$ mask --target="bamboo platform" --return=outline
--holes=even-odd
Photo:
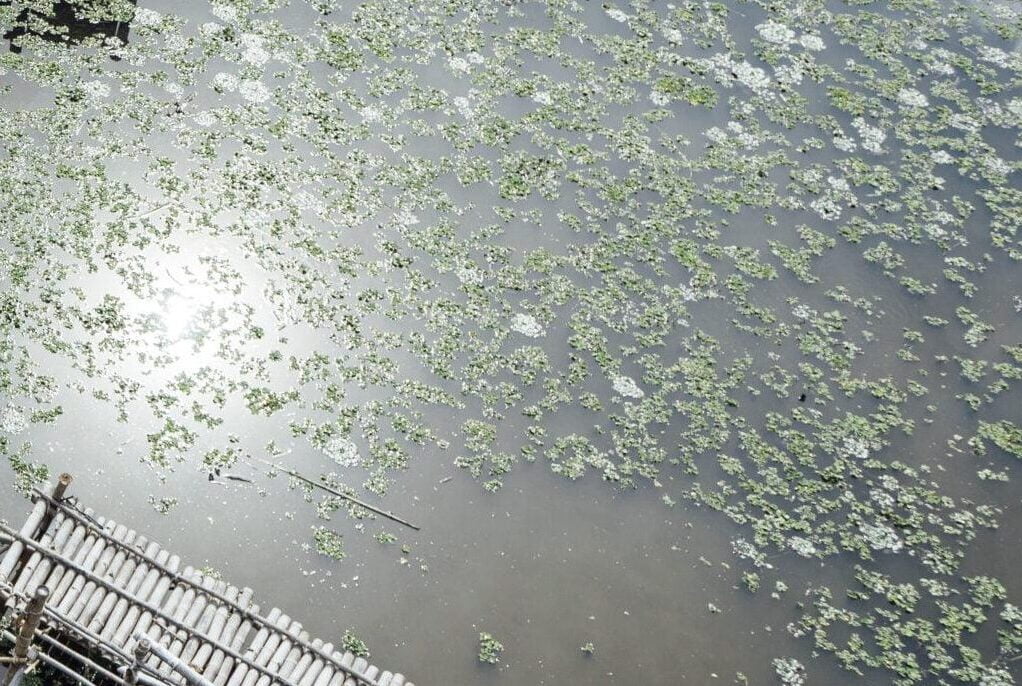
[[[63,495],[71,478],[64,474],[53,489],[36,491],[35,506],[20,530],[0,527],[9,544],[0,561],[0,592],[7,611],[30,617],[33,599],[42,595],[41,621],[33,639],[37,656],[58,670],[76,663],[81,683],[197,684],[207,686],[414,686],[401,674],[383,670],[327,641],[310,637],[300,622],[276,607],[262,614],[250,588],[240,588],[205,574],[127,525],[100,516]]]

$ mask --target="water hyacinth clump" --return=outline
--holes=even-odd
[[[1011,556],[985,555],[1001,526],[1015,525],[1022,440],[1022,235],[1022,58],[1022,9],[996,0],[661,2],[642,0],[419,1],[235,0],[184,7],[111,0],[72,4],[74,11],[130,23],[128,37],[76,34],[42,16],[22,31],[21,2],[0,5],[0,27],[13,43],[0,57],[0,451],[23,492],[58,467],[45,442],[83,416],[106,454],[150,468],[155,491],[168,474],[193,473],[203,485],[242,467],[262,476],[303,458],[312,481],[343,493],[383,499],[434,461],[480,481],[482,499],[513,510],[511,485],[525,469],[650,493],[671,517],[711,511],[734,542],[729,570],[742,601],[785,603],[793,617],[785,637],[820,659],[764,659],[763,670],[787,685],[807,683],[815,664],[827,662],[865,683],[996,685],[1018,683],[1022,636]],[[371,513],[292,479],[325,525],[307,531],[308,548],[340,564]],[[727,603],[697,598],[699,621],[721,620]],[[502,645],[480,633],[479,660],[495,662]],[[173,517],[176,499],[152,493],[149,508]]]

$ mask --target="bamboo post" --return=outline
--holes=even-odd
[[[125,686],[136,686],[138,683],[138,676],[142,666],[147,658],[151,648],[151,643],[147,637],[142,637],[135,645],[133,653],[133,661],[130,667],[126,670],[124,680]]]
[[[150,647],[151,651],[162,661],[168,664],[172,670],[182,677],[191,686],[212,686],[212,684],[196,672],[188,665],[172,653],[164,648],[159,642],[151,642]],[[138,633],[134,635],[135,641],[141,642],[146,639],[144,635]]]
[[[49,589],[44,586],[39,586],[29,601],[20,623],[13,652],[14,663],[7,673],[4,682],[4,686],[14,686],[20,683],[31,645],[42,616],[44,607],[49,594]]]
[[[66,472],[59,474],[57,481],[49,495],[52,500],[58,503],[63,501],[67,489],[73,480],[72,475]],[[40,531],[45,531],[56,512],[58,508],[52,507],[48,502],[40,529]]]

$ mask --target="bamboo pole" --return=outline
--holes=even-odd
[[[172,583],[184,585],[196,585],[186,575],[180,574],[174,569],[148,558],[143,554],[125,543],[117,536],[116,531],[112,535],[104,531],[65,503],[57,502],[69,517],[75,519],[115,546],[124,550],[129,554],[144,559],[167,575]],[[269,626],[267,620],[260,615],[227,599],[223,594],[212,591],[203,591],[208,595],[223,603],[230,605],[246,619],[262,627]],[[350,667],[344,667],[332,656],[306,642],[301,642],[303,649],[314,653],[325,660],[350,672]],[[38,490],[35,492],[44,499],[50,497]],[[357,674],[349,673],[357,679],[361,677]]]
[[[12,654],[14,662],[5,675],[4,686],[9,686],[20,683],[31,645],[42,617],[45,604],[49,594],[49,589],[41,585],[35,592],[29,601],[21,618]]]
[[[183,613],[184,600],[188,589],[183,585],[177,585],[171,591],[161,609],[166,618],[178,621],[178,617]],[[165,626],[161,628],[160,624],[156,622],[157,617],[155,613],[146,633],[152,643],[157,643],[167,629]],[[165,671],[165,664],[160,662],[156,655],[152,654],[147,663],[158,673]],[[184,576],[190,578],[195,570],[189,565],[184,568]]]
[[[262,627],[257,632],[252,644],[245,653],[245,657],[251,659],[257,659],[268,638],[272,634],[271,627]],[[239,665],[232,672],[228,686],[241,686],[248,670],[246,666]],[[278,623],[281,613],[278,608],[272,608],[267,616],[267,620],[274,626]]]
[[[333,675],[329,682],[330,686],[342,686],[347,681],[348,673],[339,671]],[[346,651],[341,658],[341,663],[350,669],[353,666],[354,656],[351,652]]]
[[[289,678],[297,666],[299,661],[304,653],[299,642],[295,641],[291,645],[282,662],[280,667],[276,672],[285,678]],[[303,641],[309,641],[310,637],[307,631],[302,630],[298,636],[298,640]]]
[[[179,616],[184,626],[194,629],[198,629],[197,624],[204,611],[208,596],[198,593],[196,588],[191,588],[186,591],[185,598],[179,609]],[[183,651],[189,640],[197,640],[190,631],[186,631],[183,636],[177,632],[172,635],[166,647],[169,652],[183,659]],[[193,570],[194,578],[202,584],[207,583],[203,575],[197,570]]]
[[[219,643],[230,645],[236,633],[242,622],[242,615],[232,612],[233,605],[222,604],[217,613],[209,634]],[[223,657],[223,653],[216,650],[212,644],[203,642],[193,660],[195,664],[202,668],[204,677],[214,681],[216,675],[214,670],[218,669]],[[248,607],[253,593],[251,588],[246,588],[243,592],[232,585],[228,590],[227,597],[241,606]]]
[[[374,506],[356,497],[344,493],[276,463],[256,457],[250,456],[255,460],[312,486],[318,488],[344,500],[351,502],[363,508],[419,532],[420,527],[390,512]]]
[[[66,556],[76,560],[78,551],[86,545],[86,537],[88,533],[87,527],[81,526],[77,526],[61,553]],[[55,598],[59,597],[57,589],[62,587],[63,578],[73,576],[66,568],[59,566],[55,566],[50,572],[47,578],[39,582],[44,584],[51,589],[52,593]]]
[[[269,656],[263,664],[273,673],[280,674],[282,666],[290,651],[292,643],[290,639],[299,636],[302,630],[302,623],[293,620],[285,633],[281,633],[276,636],[276,647],[268,652]],[[270,686],[265,677],[256,677],[256,675],[250,675],[246,682],[247,686]]]
[[[62,663],[44,653],[38,653],[37,658],[44,663],[60,672],[69,678],[84,686],[97,686],[97,685],[71,670]],[[7,631],[3,631],[2,635],[12,641],[15,636]],[[11,682],[15,686],[21,681],[21,675],[19,674],[16,681]],[[161,683],[154,686],[163,686]],[[70,650],[62,646],[66,651]]]
[[[230,613],[229,604],[221,603],[217,607],[210,621],[208,632],[213,639],[218,641],[222,640]],[[213,650],[207,650],[210,644],[200,644],[190,662],[203,670]],[[228,585],[225,596],[232,602],[238,602],[240,591],[235,585]]]

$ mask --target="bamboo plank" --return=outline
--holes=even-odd
[[[79,513],[62,502],[50,499],[50,503],[56,507],[62,508],[70,516],[76,519],[87,526],[94,527],[94,523],[82,517]],[[265,619],[257,615],[249,614],[246,617],[255,624],[265,627]],[[317,649],[307,642],[301,642],[302,646],[308,651],[315,653]],[[178,575],[168,572],[173,575],[175,581],[182,583],[188,582]],[[327,661],[332,659],[329,655],[323,654],[319,654],[320,657]],[[221,602],[228,602],[222,595],[218,595],[217,600]],[[129,553],[137,556],[141,556],[138,552],[129,548]],[[42,491],[36,491],[39,495],[45,498],[47,497]]]
[[[73,560],[78,559],[80,553],[91,545],[91,541],[88,536],[89,532],[88,528],[83,526],[77,526],[75,530],[61,554]],[[51,590],[51,598],[57,599],[61,596],[55,594],[58,590],[67,586],[63,583],[66,578],[68,586],[74,574],[72,570],[63,565],[57,565],[43,583]],[[91,517],[92,512],[90,508],[87,512]]]
[[[228,604],[222,604],[217,611],[210,629],[210,636],[218,642],[229,643],[241,622],[241,616],[236,613],[232,614],[232,606]],[[199,666],[197,670],[205,675],[205,669],[209,665],[215,649],[213,645],[207,642],[202,644],[192,661]],[[243,592],[233,585],[227,589],[227,596],[230,602],[246,606],[251,599],[252,589],[247,589]],[[236,620],[232,625],[232,619]]]
[[[336,668],[330,664],[324,662],[321,669],[312,685],[313,686],[327,686],[336,672]]]
[[[102,538],[98,536],[90,529],[85,540],[76,552],[73,560],[77,565],[91,569],[91,564],[87,564],[92,557],[97,543],[101,542]],[[54,588],[53,597],[57,603],[64,598],[72,583],[80,576],[72,570],[63,576],[58,584]],[[105,526],[106,522],[105,517],[99,517],[97,521],[100,523],[100,526]],[[98,553],[96,553],[94,558],[98,558]]]
[[[126,604],[126,608],[118,623],[111,631],[110,640],[117,645],[125,645],[131,636],[141,614],[141,610],[136,603]],[[151,598],[161,575],[160,569],[151,566],[147,571],[137,590],[136,595],[143,600],[151,602]],[[161,564],[165,564],[171,557],[169,551],[160,549],[156,554],[156,558]]]
[[[302,677],[308,670],[314,660],[314,653],[308,652],[304,652],[289,672],[282,671],[282,676],[300,684]],[[311,645],[318,649],[322,649],[322,640],[317,638],[312,640]]]
[[[112,639],[131,606],[135,604],[127,598],[117,598],[101,629],[97,631],[103,639],[108,641]],[[143,563],[138,563],[125,584],[124,589],[134,596],[142,597],[144,590],[144,585],[148,579],[151,570],[149,566]],[[160,545],[152,540],[146,548],[146,553],[155,558],[160,552]]]
[[[19,583],[27,580],[21,591],[16,587],[16,592],[24,592],[30,597],[38,587],[46,585],[48,589],[53,589],[65,572],[65,566],[53,564],[52,560],[46,559],[38,564],[29,577],[24,574],[20,575]],[[76,546],[84,536],[84,527],[73,527],[68,535],[65,522],[52,540],[50,546],[55,551],[66,556],[70,554],[69,550]]]
[[[101,586],[93,596],[79,620],[84,625],[95,631],[92,623],[94,618],[105,617],[116,601],[116,595],[109,589]],[[103,574],[97,576],[103,580],[120,588],[127,579],[134,566],[130,557],[122,550],[118,550],[110,564]],[[133,543],[139,534],[131,529],[125,539]]]
[[[252,662],[267,669],[272,670],[271,662],[275,659],[278,649],[284,641],[284,631],[293,624],[289,615],[281,614],[276,626],[279,631],[270,631],[262,647],[257,656]],[[244,678],[243,686],[254,686],[261,676],[253,670],[249,670]]]
[[[267,673],[266,669],[253,661],[246,659],[243,655],[237,654],[226,648],[222,648],[240,663],[260,674]],[[0,524],[0,532],[15,537],[29,547],[36,549],[41,549],[40,545],[36,542],[21,536],[5,525]],[[187,630],[187,627],[183,626],[180,621],[153,607],[146,607],[164,622],[174,625],[178,629]],[[105,589],[122,596],[128,594],[106,580],[95,578],[96,582]],[[71,561],[64,558],[57,560],[63,564],[72,565]]]
[[[287,678],[293,672],[305,651],[300,643],[309,641],[310,637],[307,631],[301,630],[298,635],[298,641],[290,642],[290,647],[276,672],[283,678]]]
[[[198,630],[198,626],[209,602],[210,598],[196,589],[191,589],[194,591],[192,601],[182,620],[186,626]],[[170,644],[169,649],[173,654],[184,660],[184,651],[190,642],[199,640],[190,632],[176,632],[174,637]],[[212,588],[215,584],[215,580],[206,577],[196,570],[196,578],[201,578],[200,585]]]
[[[179,634],[184,629],[179,625],[186,621],[196,597],[196,590],[193,586],[180,584],[176,587],[181,589],[182,593],[177,596],[177,603],[173,612],[166,612],[177,624],[170,630],[161,632],[159,642],[170,650]],[[153,654],[152,658],[156,661],[156,666],[161,674],[168,676],[172,674],[171,667]],[[184,577],[189,580],[197,577],[200,573],[189,565],[185,570]]]
[[[45,555],[39,551],[33,551],[26,562],[18,573],[14,585],[14,592],[19,593],[24,593],[28,583],[35,574],[37,567],[50,564]],[[48,549],[54,544],[56,537],[60,535],[65,525],[65,517],[59,512],[51,524],[50,528],[39,538],[39,543]],[[71,531],[69,527],[61,541],[61,546]]]
[[[258,665],[260,664],[259,658],[263,653],[263,649],[274,633],[266,627],[262,627],[255,633],[255,637],[248,649],[244,652],[244,656],[250,659]],[[238,665],[235,670],[231,673],[231,679],[227,682],[228,686],[241,686],[248,674],[248,668],[244,665]],[[275,626],[280,622],[281,612],[278,608],[274,607],[267,616],[267,619]]]
[[[277,647],[272,652],[265,665],[270,672],[276,674],[280,673],[294,643],[293,639],[297,638],[302,633],[302,623],[293,620],[288,627],[286,633],[278,633],[277,638]],[[248,679],[256,686],[268,686],[272,683],[268,676],[264,675]]]
[[[353,663],[353,667],[354,671],[360,674],[364,674],[369,666],[368,661],[363,657],[357,657]],[[344,686],[357,686],[358,682],[355,677],[349,676],[344,682]]]
[[[134,626],[129,629],[128,636],[124,643],[125,647],[129,652],[133,650],[135,643],[133,636],[138,633],[148,636],[153,622],[153,615],[150,610],[136,606],[133,610],[140,611]],[[161,574],[147,602],[150,607],[160,608],[171,589],[171,578]],[[180,564],[180,557],[176,555],[171,555],[167,563],[168,567],[177,570]],[[128,625],[127,617],[125,624]]]
[[[258,658],[272,633],[266,626],[259,628],[256,634],[252,644],[244,654],[245,657],[258,663]],[[227,682],[228,686],[241,686],[248,672],[248,667],[242,664],[232,671],[230,680]],[[268,620],[275,625],[279,620],[281,616],[281,611],[277,608],[272,608],[267,617]]]
[[[213,651],[213,644],[220,641],[230,613],[228,603],[220,603],[215,608],[207,628],[207,634],[213,642],[203,641],[198,643],[194,654],[189,660],[189,664],[201,674],[204,670]],[[238,588],[232,585],[226,585],[225,595],[231,603],[236,602],[240,592]]]
[[[214,602],[213,596],[205,596],[205,605],[199,618],[195,624],[196,631],[207,636],[212,640],[217,640],[217,636],[212,633],[212,624],[215,617],[226,606]],[[195,636],[190,636],[182,648],[180,654],[181,660],[200,673],[202,665],[196,660],[197,652],[202,645],[209,645],[209,641],[205,641]],[[227,591],[227,583],[207,576],[204,584],[222,594]]]
[[[57,601],[53,606],[63,615],[70,616],[76,601],[84,595],[84,589],[89,581],[86,576],[76,571],[73,576],[63,578],[60,586],[61,590],[56,597]],[[100,564],[101,559],[107,548],[105,541],[98,539],[86,554],[81,564],[81,568],[91,572]],[[113,531],[115,524],[111,521],[107,523]]]
[[[89,630],[100,634],[120,600],[127,600],[109,591],[104,597],[99,607],[87,625]],[[132,579],[136,577],[135,572],[138,566],[138,561],[130,556],[126,555],[124,561],[118,569],[113,578],[114,586],[133,594],[135,589],[129,588]],[[144,536],[140,536],[136,542],[137,546],[144,548],[148,546],[148,539]]]
[[[233,671],[234,658],[218,647],[211,659],[206,673],[212,675],[210,679],[217,686],[224,686]],[[228,647],[239,653],[244,648],[253,624],[245,615],[235,614],[229,621],[237,620],[239,624]],[[258,612],[260,606],[256,604],[252,606],[252,612]]]
[[[176,617],[179,608],[186,588],[178,584],[172,587],[163,600],[163,604],[156,606],[164,616]],[[153,643],[159,642],[164,638],[165,630],[150,617],[150,624],[147,628],[145,634]],[[162,663],[155,655],[151,655],[145,664],[158,672]],[[192,566],[186,566],[183,571],[185,576],[190,576],[193,570]]]
[[[0,560],[0,581],[8,582],[24,550],[24,545],[19,542],[14,541]],[[35,528],[39,525],[46,510],[46,501],[39,499],[20,530],[21,535],[32,538],[35,534]]]
[[[8,576],[11,590],[29,591],[42,584],[59,591],[49,608],[82,627],[90,641],[99,640],[101,649],[121,655],[138,629],[218,686],[283,686],[285,680],[296,686],[361,686],[368,680],[382,686],[412,686],[403,675],[380,670],[349,652],[335,652],[332,645],[310,637],[301,624],[275,607],[266,617],[259,615],[257,606],[250,607],[251,589],[240,590],[221,581],[212,579],[187,566],[180,575],[177,570],[181,560],[126,526],[73,511],[66,504],[41,498],[39,502],[51,504],[50,522],[45,511],[37,526],[38,540],[20,534],[12,543],[22,544],[19,559],[11,563],[8,555],[0,556],[0,573],[5,564],[18,573]],[[16,532],[4,525],[4,533],[14,539]]]
[[[82,584],[80,592],[75,593],[75,587],[78,582],[72,585],[71,592],[75,595],[65,598],[68,605],[65,609],[64,603],[60,606],[59,611],[74,621],[78,621],[91,597],[100,587],[94,580],[88,579],[83,575],[81,579]],[[101,554],[91,571],[98,576],[103,576],[117,552],[113,545],[103,546]],[[129,531],[123,524],[116,524],[112,535],[121,541],[128,535]]]
[[[324,676],[328,684],[330,680],[329,673],[333,671],[329,661],[324,659],[318,655],[314,655],[313,664],[309,666],[309,671],[304,675],[298,683],[298,686],[314,686],[319,683],[320,674]],[[329,655],[333,655],[333,643],[325,643],[323,646],[323,652]]]
[[[329,682],[330,686],[342,686],[350,675],[349,672],[353,667],[355,656],[349,650],[342,653],[344,654],[335,653],[335,657],[339,657],[337,664],[344,669],[337,669],[333,675]]]

